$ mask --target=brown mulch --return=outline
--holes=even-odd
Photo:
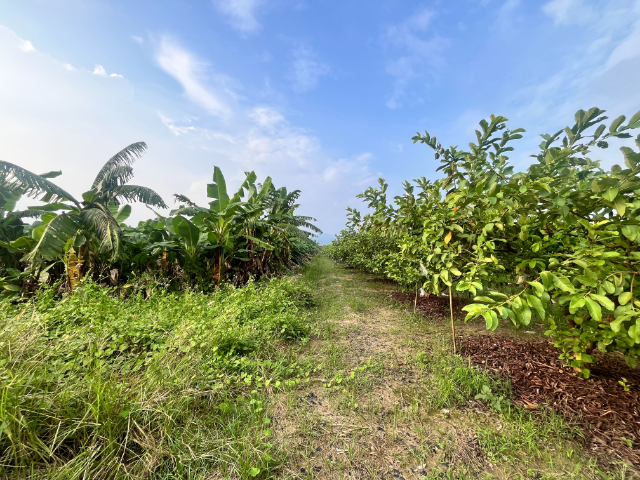
[[[473,364],[485,367],[501,376],[509,379],[513,387],[516,403],[526,408],[535,409],[539,405],[547,404],[556,411],[575,420],[583,426],[587,444],[593,451],[618,458],[640,468],[640,368],[630,369],[621,355],[597,353],[598,361],[591,367],[591,379],[585,380],[579,377],[558,358],[562,351],[549,342],[534,342],[503,337],[482,335],[460,338],[459,343],[462,354],[470,357]],[[627,393],[618,383],[624,376],[631,390]],[[633,448],[629,448],[621,436],[633,441]]]
[[[430,318],[450,318],[450,311],[449,296],[443,296],[427,295],[423,297],[417,296],[417,302],[416,311]],[[395,300],[412,308],[416,297],[414,293],[390,292]],[[460,298],[453,296],[453,305],[454,317],[460,319],[464,319],[467,312],[461,311],[462,307],[466,305],[466,302]]]

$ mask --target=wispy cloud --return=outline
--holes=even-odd
[[[292,82],[293,90],[298,93],[303,93],[312,90],[317,87],[319,78],[329,73],[330,67],[319,60],[313,50],[307,45],[302,44],[293,50],[293,60],[289,74],[289,78]]]
[[[169,37],[163,36],[160,40],[156,56],[156,61],[161,68],[177,80],[183,88],[186,96],[192,101],[211,113],[220,116],[226,116],[230,113],[227,107],[220,98],[205,85],[204,80],[208,65]]]
[[[277,126],[285,121],[284,117],[281,113],[276,110],[269,107],[256,107],[249,113],[249,117],[258,125],[265,128],[269,129],[273,129]]]
[[[590,42],[576,42],[563,60],[562,65],[538,82],[522,88],[514,96],[508,97],[507,110],[513,111],[507,115],[532,134],[523,140],[530,153],[536,150],[537,141],[534,134],[549,133],[570,122],[575,111],[596,106],[607,110],[610,116],[634,114],[640,107],[640,93],[635,85],[640,75],[640,3],[636,0],[608,0],[595,6],[584,4],[585,8],[593,8],[588,18],[578,20],[589,33]],[[576,13],[563,10],[565,3],[553,0],[541,8],[548,10],[548,4],[554,5],[554,22],[561,28],[576,20],[568,18]],[[605,162],[618,160],[615,147],[602,151],[598,150],[597,154]],[[524,164],[531,160],[524,154],[518,161]]]
[[[405,89],[411,80],[421,77],[425,74],[425,70],[436,68],[444,64],[443,52],[449,45],[449,41],[434,33],[426,38],[430,26],[435,15],[434,11],[430,9],[423,9],[400,24],[389,27],[384,38],[384,43],[400,52],[400,56],[388,62],[386,71],[395,78],[394,90],[387,102],[389,108],[397,108],[401,106],[401,99],[404,95]]]
[[[142,37],[134,35],[132,35],[131,38],[134,41],[139,44],[143,44],[144,43],[144,39]]]
[[[260,30],[261,26],[256,17],[256,9],[263,4],[265,0],[212,0],[216,9],[226,17],[229,24],[244,34],[251,34]]]
[[[572,24],[583,25],[596,18],[596,14],[594,8],[585,0],[551,0],[543,5],[542,9],[545,14],[552,18],[556,25],[570,25]]]
[[[606,67],[607,69],[611,69],[616,65],[624,61],[640,56],[640,19],[635,24],[631,33],[620,43],[616,47],[612,52],[607,62]]]
[[[183,135],[196,130],[195,126],[189,125],[181,125],[183,126],[178,125],[170,118],[166,116],[159,112],[158,114],[162,122],[174,135],[178,136]]]

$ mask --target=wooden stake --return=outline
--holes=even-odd
[[[450,284],[449,287],[449,295],[450,303],[451,323],[453,339],[453,353],[455,354],[457,353],[456,342],[455,330],[454,321],[453,310],[452,293],[452,289]]]

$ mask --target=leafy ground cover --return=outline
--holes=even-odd
[[[303,283],[287,277],[238,288],[227,286],[210,293],[169,293],[160,289],[121,300],[112,290],[87,282],[72,295],[58,301],[52,289],[42,291],[32,302],[14,305],[5,302],[0,310],[0,478],[98,479],[103,478],[247,478],[278,466],[281,446],[270,441],[270,421],[265,406],[265,396],[296,380],[308,367],[296,361],[295,346],[309,337],[308,309],[312,297]]]

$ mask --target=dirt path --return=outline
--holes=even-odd
[[[315,293],[319,303],[316,315],[317,331],[301,355],[301,359],[315,366],[318,370],[296,388],[277,396],[273,406],[274,438],[284,446],[287,460],[279,478],[355,479],[494,478],[608,478],[608,474],[586,459],[580,460],[580,448],[577,444],[543,437],[547,446],[526,446],[513,439],[515,435],[535,437],[536,425],[525,424],[519,433],[508,421],[473,398],[465,398],[456,392],[465,390],[465,382],[477,382],[478,378],[459,371],[465,364],[452,368],[452,381],[447,384],[447,376],[439,372],[438,383],[434,385],[434,363],[427,369],[431,358],[449,350],[446,322],[433,322],[413,315],[390,300],[394,286],[371,281],[371,277],[344,270],[323,258],[324,277],[318,281]],[[616,478],[633,478],[627,474],[616,471]],[[487,441],[497,443],[488,450]],[[479,441],[479,435],[484,439],[484,449]],[[455,405],[447,407],[453,397]]]
[[[401,312],[378,306],[355,312],[348,304],[348,298],[342,314],[326,320],[333,333],[327,338],[314,340],[308,354],[324,364],[320,374],[310,380],[308,387],[286,397],[278,406],[276,420],[280,419],[280,434],[288,438],[290,450],[297,452],[286,474],[293,476],[320,478],[417,478],[424,469],[425,449],[424,429],[420,417],[413,410],[412,400],[419,392],[420,373],[411,363],[417,352],[401,333]],[[333,283],[323,288],[339,289],[354,279],[336,275]],[[337,291],[335,297],[345,297]],[[360,296],[361,303],[369,299]]]

